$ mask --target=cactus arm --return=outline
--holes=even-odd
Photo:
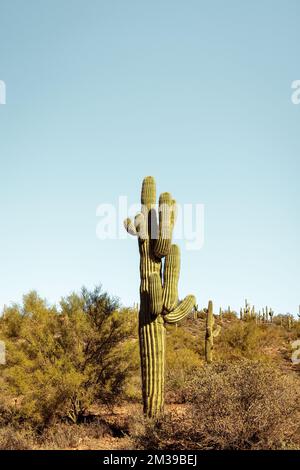
[[[150,238],[151,240],[157,238],[156,231],[157,231],[156,227],[157,225],[155,208],[156,202],[156,185],[155,180],[152,176],[148,176],[143,179],[141,194],[141,215],[137,214],[140,218],[142,214],[142,220],[141,231],[142,235],[141,238]]]
[[[163,278],[163,306],[165,312],[171,312],[178,304],[178,285],[180,270],[180,251],[178,246],[174,244],[171,247],[169,253],[165,258]]]
[[[169,324],[177,323],[178,322],[185,318],[189,313],[191,313],[196,304],[196,298],[192,295],[188,295],[173,311],[164,315],[164,321]]]
[[[144,214],[142,213],[138,213],[135,217],[134,222],[135,228],[140,240],[142,241],[144,240],[148,240],[149,236],[148,235],[148,228],[146,218]]]
[[[158,316],[162,311],[163,307],[162,292],[163,292],[160,277],[158,273],[154,273],[149,276],[149,301],[151,314],[154,316]]]
[[[215,337],[216,337],[220,334],[221,330],[221,326],[219,325],[218,324],[215,330],[214,330],[212,334],[214,338]]]
[[[149,176],[145,177],[142,183],[141,198],[142,210],[143,212],[143,207],[149,210],[153,207],[155,206],[156,200],[156,185],[155,180],[152,176]]]
[[[177,217],[177,204],[175,199],[173,199],[172,202],[171,220],[171,225],[172,233]]]
[[[134,224],[130,218],[126,218],[124,221],[124,226],[126,230],[129,234],[133,236],[137,236],[138,234],[136,228]]]
[[[172,222],[173,218],[172,214],[173,210],[173,200],[170,193],[165,192],[160,195],[159,202],[159,226],[158,237],[154,244],[154,253],[159,259],[165,256],[169,253],[171,245],[173,226]]]
[[[196,304],[196,298],[192,295],[187,296],[182,302],[178,304],[178,283],[180,271],[180,251],[178,246],[174,244],[169,250],[169,254],[165,257],[164,275],[163,298],[163,303],[164,311],[163,313],[165,322],[171,324],[179,322],[190,313],[191,313]]]

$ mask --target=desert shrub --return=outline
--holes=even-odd
[[[138,340],[135,340],[135,342],[133,345],[133,349],[132,354],[130,360],[132,369],[132,373],[129,380],[126,380],[126,384],[124,392],[125,396],[125,400],[129,402],[141,402],[142,398],[141,382],[140,365],[140,357],[138,347]]]
[[[290,331],[291,338],[294,340],[299,339],[300,337],[300,320],[296,321],[295,320]]]
[[[282,336],[279,329],[272,325],[258,325],[252,320],[247,322],[241,321],[233,322],[223,327],[222,328],[220,336],[216,339],[215,356],[216,360],[233,360],[241,358],[256,360],[272,360],[272,355],[276,355],[277,350],[282,346]]]
[[[187,409],[184,417],[177,414],[170,415],[158,423],[147,423],[143,434],[137,438],[137,446],[147,448],[194,449],[272,449],[299,448],[300,444],[299,422],[300,414],[300,386],[299,378],[291,374],[284,374],[273,368],[262,363],[244,360],[234,364],[219,364],[201,368],[186,388]]]
[[[195,313],[195,317],[198,319],[205,320],[206,318],[207,313],[205,309],[204,311],[203,309],[199,311],[196,311]]]
[[[273,317],[273,324],[284,327],[287,325],[287,316],[282,314],[278,314]]]
[[[59,450],[76,448],[82,441],[84,437],[84,433],[82,432],[82,428],[76,424],[58,423],[54,425],[47,428],[43,433],[40,438],[38,442],[40,447],[51,450],[60,449]]]
[[[51,450],[58,449],[74,449],[81,445],[86,443],[92,439],[99,439],[105,436],[112,436],[111,428],[104,422],[100,420],[95,420],[94,422],[78,424],[56,423],[44,429],[42,433],[36,432],[31,426],[9,425],[0,427],[0,450],[18,450],[41,449],[47,449]]]
[[[43,433],[38,437],[37,441],[39,448],[54,450],[55,449],[73,449],[86,442],[91,439],[99,439],[105,436],[111,436],[112,434],[110,427],[105,423],[100,420],[86,424],[84,423],[79,424],[57,423],[45,429]]]
[[[0,328],[1,336],[5,337],[16,338],[19,336],[21,328],[22,322],[22,316],[20,312],[19,306],[17,304],[13,304],[10,308],[5,307],[2,315],[0,318]]]
[[[197,350],[199,347],[200,340],[182,327],[175,328],[173,327],[168,330],[166,357],[166,389],[168,402],[169,401],[180,403],[182,400],[182,390],[187,381],[193,376],[195,368],[199,367],[203,362]]]
[[[253,321],[249,322],[238,322],[231,325],[231,327],[226,330],[223,335],[223,343],[226,343],[228,347],[235,351],[236,354],[246,355],[248,354],[252,355],[254,349],[256,349],[259,338],[262,336],[262,332],[258,329]]]
[[[130,376],[130,358],[132,346],[128,340],[132,333],[132,325],[128,318],[128,311],[118,310],[118,302],[97,288],[91,293],[84,288],[81,295],[74,294],[62,300],[60,311],[48,305],[33,292],[24,297],[23,306],[16,311],[14,306],[13,316],[17,318],[18,329],[11,328],[12,314],[9,310],[5,312],[2,328],[7,348],[7,365],[3,367],[3,377],[10,390],[11,395],[17,399],[19,404],[18,409],[20,419],[30,420],[36,425],[46,425],[52,422],[55,417],[65,418],[76,423],[95,399],[108,404],[114,404],[121,396],[125,387],[126,378]]]
[[[8,425],[0,428],[0,450],[29,450],[33,448],[35,444],[35,437],[31,429],[17,429],[16,427]]]
[[[0,378],[0,392],[1,390],[0,397],[0,428],[10,425],[13,425],[18,422],[19,415],[15,400],[11,397],[7,389],[7,387],[2,378]]]
[[[225,321],[234,321],[238,320],[237,313],[233,311],[225,311],[222,315],[222,320]]]

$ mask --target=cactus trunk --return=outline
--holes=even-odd
[[[165,339],[166,333],[164,323],[161,317],[158,317],[154,320],[145,321],[144,315],[140,312],[139,325],[140,355],[141,361],[142,387],[144,410],[144,414],[150,417],[159,417],[164,412],[164,392],[165,370]]]
[[[213,333],[212,335],[213,329],[213,321],[212,304],[210,301],[207,313],[206,324],[205,348],[205,354],[206,362],[211,364],[213,356],[212,354],[213,348]]]
[[[213,313],[213,305],[212,301],[209,301],[207,312],[206,320],[206,324],[205,347],[205,355],[206,361],[207,363],[211,363],[213,359],[214,337],[217,337],[220,332],[220,326],[218,326],[214,331],[214,325],[215,321]]]

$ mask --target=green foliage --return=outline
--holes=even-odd
[[[228,312],[229,311],[226,311],[222,313],[222,320],[226,321],[225,322],[237,320],[237,316],[236,312],[232,311]]]
[[[199,338],[183,328],[178,328],[170,327],[168,330],[168,347],[166,355],[166,377],[167,375],[166,389],[168,400],[178,403],[183,401],[182,391],[186,383],[194,374],[195,369],[203,364],[203,359],[199,356],[198,348]]]
[[[237,360],[241,358],[245,358],[254,360],[271,361],[278,362],[283,361],[284,357],[283,353],[286,349],[292,337],[292,333],[287,332],[284,328],[279,327],[274,324],[266,324],[264,323],[258,324],[254,321],[239,321],[226,325],[219,342],[216,355],[218,360]],[[291,361],[290,355],[285,360]]]
[[[126,414],[134,402],[141,400],[139,340],[137,336],[138,322],[136,309],[119,308],[117,301],[98,288],[91,292],[83,289],[80,295],[74,294],[62,299],[58,307],[50,306],[33,291],[25,296],[21,306],[15,305],[5,308],[0,320],[0,340],[5,340],[7,352],[7,365],[0,365],[0,448],[7,449],[52,448],[68,448],[79,445],[82,439],[88,439],[89,434],[111,432],[86,422],[94,412],[107,414],[107,405],[123,404],[119,409]],[[300,448],[296,430],[299,420],[299,381],[297,375],[299,368],[291,363],[292,342],[300,338],[300,322],[287,315],[276,315],[267,323],[248,317],[241,322],[233,312],[222,312],[222,317],[207,317],[207,308],[193,316],[186,318],[178,329],[177,324],[163,325],[168,341],[166,353],[166,395],[172,414],[156,424],[139,420],[136,445],[143,447],[221,449]],[[215,338],[214,365],[205,364],[205,336],[209,327],[216,332],[213,322],[222,326],[222,334]],[[176,259],[169,263],[170,268]]]
[[[125,386],[126,377],[130,377],[130,357],[132,346],[130,342],[125,343],[132,333],[132,324],[128,319],[129,311],[117,311],[118,302],[97,288],[91,293],[84,288],[81,295],[73,294],[61,301],[60,310],[48,306],[34,291],[24,297],[23,306],[5,311],[1,327],[1,336],[5,339],[7,350],[7,364],[3,369],[3,378],[11,394],[15,398],[16,408],[20,418],[29,420],[37,424],[44,425],[50,423],[57,415],[76,422],[94,400],[99,400],[106,403],[113,403],[120,398]],[[15,321],[17,328],[12,328]]]
[[[255,322],[246,322],[238,321],[230,324],[223,332],[218,348],[218,358],[229,359],[245,357],[251,359],[257,358],[257,355],[262,356],[261,352],[262,340],[264,336],[263,330],[256,325]]]

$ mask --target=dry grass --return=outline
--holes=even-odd
[[[120,402],[120,397],[116,395],[115,406],[111,408],[93,402],[84,421],[73,424],[66,422],[66,417],[56,414],[52,423],[38,429],[20,413],[21,396],[18,401],[5,385],[4,379],[0,376],[0,449],[116,449],[121,450],[142,448],[181,449],[300,449],[300,366],[291,366],[291,341],[299,337],[298,323],[290,331],[278,325],[257,325],[253,322],[241,322],[236,318],[223,317],[221,335],[216,339],[214,352],[215,364],[208,366],[204,363],[204,322],[202,318],[185,320],[180,328],[169,328],[167,341],[166,394],[166,418],[157,424],[142,418],[140,380],[139,369],[126,385],[126,401]],[[135,370],[138,359],[137,350],[134,358]]]
[[[146,422],[144,434],[137,436],[137,446],[146,448],[173,449],[241,449],[245,450],[270,449],[300,449],[300,382],[296,374],[284,374],[266,364],[245,360],[235,364],[221,364],[200,369],[194,379],[190,382],[185,391],[188,406],[184,418],[176,413],[169,414],[164,420],[155,424]]]

